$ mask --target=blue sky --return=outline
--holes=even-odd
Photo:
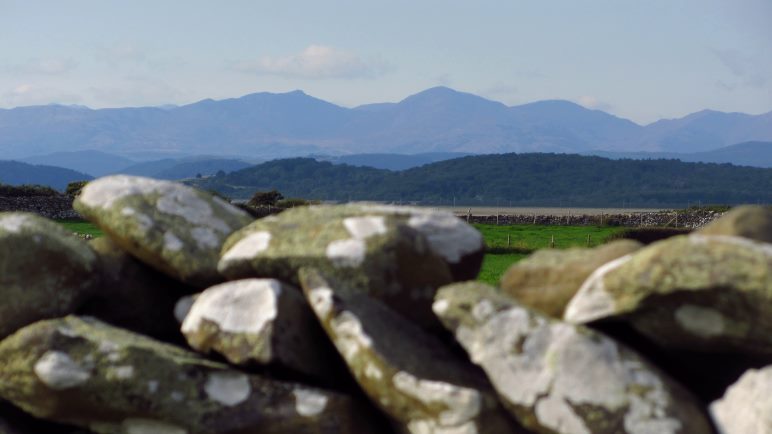
[[[24,1],[0,0],[0,108],[50,103],[81,104],[96,108],[190,103],[205,98],[223,99],[260,91],[281,92],[302,88],[308,94],[345,106],[398,100],[432,86],[443,85],[514,105],[545,99],[567,99],[645,124],[661,118],[679,117],[704,108],[762,114],[772,108],[772,0],[552,0],[536,1],[494,0],[460,1],[455,0],[199,1],[92,0]]]

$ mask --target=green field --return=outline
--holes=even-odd
[[[548,248],[554,242],[554,247],[558,248],[596,246],[603,243],[611,236],[626,229],[619,227],[574,226],[519,225],[503,226],[480,224],[473,225],[482,233],[489,251],[485,256],[482,269],[477,279],[492,285],[497,285],[503,273],[514,263],[527,256],[530,252],[542,248]]]
[[[83,234],[91,235],[95,237],[99,237],[103,235],[103,232],[93,224],[89,222],[83,221],[71,221],[59,221],[59,223],[69,230],[76,233]]]
[[[589,246],[595,246],[603,243],[611,236],[625,229],[618,227],[524,225],[502,226],[479,224],[473,225],[483,234],[489,253],[485,256],[482,269],[477,279],[493,285],[497,285],[502,275],[509,266],[525,257],[531,252],[537,249],[549,247],[554,238],[554,248],[564,248],[576,246],[587,246],[589,234]],[[103,232],[91,223],[83,221],[60,221],[70,231],[97,237],[102,236]],[[509,235],[509,246],[507,243]]]

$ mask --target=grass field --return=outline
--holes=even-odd
[[[90,222],[82,221],[59,221],[60,224],[70,231],[82,234],[86,234],[91,235],[95,237],[99,237],[103,235],[102,231]]]
[[[502,275],[509,266],[525,257],[531,252],[538,249],[549,247],[554,236],[554,248],[564,248],[576,246],[587,246],[587,235],[591,236],[589,246],[595,246],[603,243],[611,236],[625,229],[614,227],[522,225],[503,226],[476,224],[475,227],[481,232],[490,251],[485,257],[478,280],[497,286]],[[70,231],[99,237],[103,235],[102,231],[92,224],[84,221],[60,221],[60,223]],[[507,243],[507,236],[509,236],[509,247]]]
[[[497,285],[502,275],[511,265],[525,257],[532,251],[542,248],[548,248],[554,239],[554,248],[597,246],[603,243],[611,236],[626,229],[619,227],[572,226],[522,225],[503,226],[479,224],[473,225],[482,233],[489,251],[485,256],[482,269],[477,279],[492,285]]]

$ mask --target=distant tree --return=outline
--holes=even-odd
[[[248,202],[249,205],[258,207],[261,206],[275,206],[279,200],[285,199],[281,193],[274,189],[270,191],[257,191]]]
[[[198,179],[201,179],[202,178],[202,174],[200,173],[198,173],[194,176]]]
[[[72,197],[79,195],[81,191],[89,181],[76,181],[74,182],[70,182],[67,186],[65,190],[65,194]]]

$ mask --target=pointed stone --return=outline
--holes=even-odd
[[[438,292],[434,310],[476,364],[484,369],[505,406],[526,428],[542,433],[630,434],[655,432],[661,434],[711,434],[712,429],[696,400],[684,389],[632,351],[605,336],[584,327],[556,321],[518,304],[492,287],[476,282],[446,286]]]
[[[720,434],[772,434],[772,366],[758,370],[748,370],[734,385],[730,386],[723,398],[711,404],[710,411]]]
[[[97,280],[97,257],[87,244],[56,223],[33,214],[23,213],[0,213],[0,339],[23,326],[42,319],[60,316],[74,312],[94,290]]]
[[[414,434],[435,433],[502,433],[520,432],[500,407],[490,386],[479,371],[445,347],[443,343],[411,323],[378,301],[363,294],[356,294],[349,291],[338,292],[339,285],[324,277],[316,270],[305,268],[299,272],[304,292],[320,321],[359,384],[374,404],[400,424],[404,430]]]
[[[87,184],[74,202],[74,208],[83,216],[97,225],[111,238],[124,249],[145,263],[187,284],[199,287],[205,287],[223,280],[216,269],[220,250],[225,239],[234,231],[248,224],[252,219],[244,212],[222,200],[209,194],[178,183],[133,176],[117,175],[98,179]]]
[[[401,313],[427,327],[440,327],[431,311],[431,304],[436,288],[452,281],[452,275],[446,262],[431,247],[426,237],[404,222],[405,216],[374,211],[356,214],[361,209],[344,206],[295,207],[276,216],[258,220],[232,235],[224,245],[219,270],[231,280],[252,277],[271,277],[298,286],[297,272],[302,267],[315,267],[331,277],[346,283],[345,288],[360,292],[364,292],[385,302]]]
[[[545,249],[539,250],[511,266],[502,277],[501,290],[515,299],[521,304],[539,311],[554,318],[562,318],[565,307],[591,273],[605,263],[634,252],[641,248],[642,244],[632,240],[618,240],[593,248]]]
[[[207,289],[196,297],[182,324],[182,331],[191,347],[204,353],[214,351],[221,354],[230,362],[237,365],[255,364],[276,366],[319,379],[326,379],[328,383],[334,383],[335,366],[339,359],[302,294],[298,289],[272,279],[246,279],[220,284]]]
[[[772,243],[772,211],[769,207],[761,206],[746,205],[734,208],[721,217],[713,221],[696,232],[705,235],[716,235],[739,236],[768,243]]]
[[[675,237],[651,245],[634,254],[623,257],[604,265],[591,275],[566,308],[565,320],[575,323],[585,323],[604,319],[628,322],[638,331],[656,343],[664,347],[698,351],[720,351],[767,355],[772,355],[772,244],[757,242],[741,237],[694,235]]]
[[[97,433],[255,433],[354,433],[369,432],[368,422],[359,420],[360,410],[347,396],[294,383],[285,383],[239,372],[219,363],[206,360],[191,352],[113,327],[94,319],[71,317],[42,321],[23,328],[0,343],[0,395],[34,416],[87,428]]]

